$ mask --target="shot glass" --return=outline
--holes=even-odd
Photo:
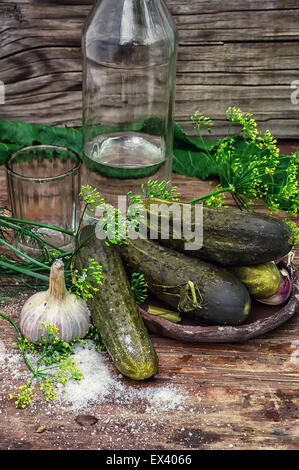
[[[9,201],[13,218],[34,222],[41,225],[28,225],[31,231],[44,241],[49,250],[57,248],[64,251],[72,249],[74,240],[71,234],[66,232],[75,232],[79,220],[80,214],[79,194],[80,190],[80,173],[81,161],[79,156],[73,151],[63,147],[48,145],[36,145],[22,148],[11,155],[5,163]],[[41,254],[41,244],[33,237],[22,234],[16,232],[14,243],[21,251],[35,258]],[[58,227],[67,233],[45,227],[43,225]]]

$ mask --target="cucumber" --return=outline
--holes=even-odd
[[[76,257],[75,265],[81,272],[91,258],[95,259],[102,267],[103,280],[99,290],[92,299],[87,300],[93,322],[100,334],[103,342],[115,366],[124,376],[136,380],[146,379],[157,373],[158,367],[158,357],[140,314],[119,253],[114,245],[107,246],[103,240],[92,237],[79,251]],[[85,226],[81,233],[81,242],[88,238],[95,231],[93,226]]]
[[[250,266],[243,266],[235,267],[231,268],[231,272],[246,286],[250,294],[254,297],[258,299],[268,298],[275,294],[279,287],[281,279],[281,275],[278,268],[274,262],[269,262],[267,263]]]
[[[230,325],[238,325],[244,323],[249,315],[251,304],[250,296],[244,285],[232,274],[225,269],[172,250],[147,239],[140,239],[134,240],[129,240],[127,244],[120,247],[120,252],[128,272],[142,272],[149,289],[155,296],[170,306],[180,311],[182,315],[189,317],[196,321],[213,324]]]
[[[186,239],[182,229],[174,235],[173,227],[179,226],[177,222],[184,221],[189,224],[183,209],[192,208],[191,215],[191,232],[200,222],[196,221],[195,208],[196,204],[179,203],[153,198],[148,198],[143,200],[145,220],[141,223],[148,233],[148,238],[158,240],[160,244],[181,252],[218,264],[226,266],[263,264],[285,256],[292,248],[294,241],[292,232],[289,226],[278,218],[223,208],[215,208],[203,206],[203,242],[202,247],[195,249],[186,249],[186,241],[193,241]],[[155,210],[160,204],[164,204],[167,210],[163,214],[159,213],[155,218]],[[161,227],[166,227],[169,222],[169,234],[168,238],[163,238]],[[171,205],[175,210],[171,213]],[[168,209],[170,213],[170,218],[167,214]]]

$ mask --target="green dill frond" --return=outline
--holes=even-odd
[[[160,182],[156,180],[149,180],[146,184],[142,184],[141,187],[142,191],[146,198],[150,198],[150,197],[173,201],[176,202],[180,200],[180,193],[176,191],[178,189],[174,186],[171,186],[171,182],[164,180]]]
[[[134,195],[130,192],[127,193],[127,208],[126,213],[109,204],[105,204],[104,213],[99,219],[99,221],[96,227],[96,235],[105,240],[105,244],[108,246],[112,244],[121,245],[127,243],[131,230],[137,231],[141,220],[143,217],[143,211],[144,209],[139,195]]]
[[[77,269],[72,272],[73,283],[70,289],[70,293],[74,293],[78,296],[81,296],[84,300],[93,299],[94,293],[98,292],[100,287],[102,283],[103,276],[102,271],[102,266],[96,261],[92,258],[90,258],[87,266],[83,269],[81,275]]]
[[[24,338],[19,328],[13,320],[0,312],[0,316],[13,325],[18,335],[18,339],[17,344],[22,354],[25,363],[32,375],[30,379],[23,385],[19,386],[17,395],[11,394],[9,399],[15,399],[15,407],[23,409],[29,406],[34,396],[34,389],[33,382],[35,381],[38,387],[43,394],[46,401],[54,400],[56,396],[56,385],[60,383],[63,384],[70,380],[76,380],[79,384],[84,374],[78,369],[77,365],[72,356],[74,355],[71,345],[60,339],[57,327],[46,322],[42,323],[43,329],[43,337],[46,341],[39,344],[34,344]],[[30,359],[27,353],[30,353]],[[76,343],[75,339],[72,344]]]
[[[205,128],[209,131],[207,132],[211,132],[211,128],[214,124],[212,120],[208,117],[201,115],[200,115],[199,111],[196,111],[194,115],[191,116],[191,120],[192,120],[194,124],[194,128],[198,130],[199,131],[203,128]]]
[[[105,204],[105,202],[96,188],[93,188],[89,185],[84,185],[86,186],[82,186],[79,195],[79,196],[83,202],[84,201],[90,211],[94,211],[99,205]]]
[[[289,219],[284,219],[284,222],[291,228],[293,235],[294,239],[293,246],[295,246],[299,241],[299,228],[295,222],[293,220]]]
[[[226,112],[226,117],[230,123],[227,136],[219,140],[217,147],[210,152],[206,146],[206,156],[219,178],[220,184],[216,190],[204,196],[199,197],[188,202],[194,202],[202,200],[207,204],[213,205],[221,204],[221,193],[230,192],[239,208],[253,211],[252,203],[265,204],[271,213],[280,210],[287,212],[290,216],[296,216],[299,205],[299,152],[296,152],[289,157],[281,156],[277,142],[268,129],[263,134],[258,130],[258,126],[251,113],[243,113],[238,107],[229,107]],[[200,138],[203,139],[200,132],[202,124],[206,121],[196,113],[193,118],[196,122]],[[231,128],[233,124],[240,125],[239,130],[235,135],[231,136]]]
[[[143,303],[146,299],[148,295],[147,290],[148,292],[148,286],[144,278],[144,275],[139,273],[133,273],[131,277],[131,288],[135,296],[137,305],[138,304]]]

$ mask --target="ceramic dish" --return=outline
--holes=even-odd
[[[268,332],[280,326],[293,316],[299,309],[299,268],[292,265],[287,266],[283,260],[284,267],[291,273],[294,285],[293,291],[288,301],[279,306],[273,307],[254,301],[252,303],[252,309],[246,323],[238,326],[226,326],[197,324],[193,321],[185,318],[179,323],[174,323],[156,316],[147,313],[148,304],[144,304],[139,307],[141,314],[148,329],[153,333],[175,339],[184,342],[194,343],[203,342],[216,342],[220,343],[229,342],[244,342]],[[149,303],[159,306],[162,304],[151,298]]]

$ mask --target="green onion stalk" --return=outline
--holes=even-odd
[[[88,206],[92,208],[103,202],[96,190],[93,189],[89,186],[83,186],[79,195],[85,203],[80,218],[78,225],[75,231],[71,231],[63,228],[34,221],[21,219],[5,215],[0,212],[0,244],[7,249],[15,256],[0,254],[0,274],[13,277],[28,287],[39,288],[44,288],[49,282],[49,274],[53,261],[58,258],[63,259],[65,266],[66,283],[70,286],[72,282],[71,265],[73,257],[86,241],[79,243],[80,231],[83,222],[83,218]],[[33,231],[34,228],[46,228],[72,237],[74,241],[73,246],[73,250],[66,251],[44,240]],[[9,241],[11,231],[20,235],[29,237],[36,242],[41,251],[40,256],[36,259],[25,253]],[[34,285],[27,282],[26,277],[32,278],[36,281]],[[23,261],[16,259],[20,257]]]

